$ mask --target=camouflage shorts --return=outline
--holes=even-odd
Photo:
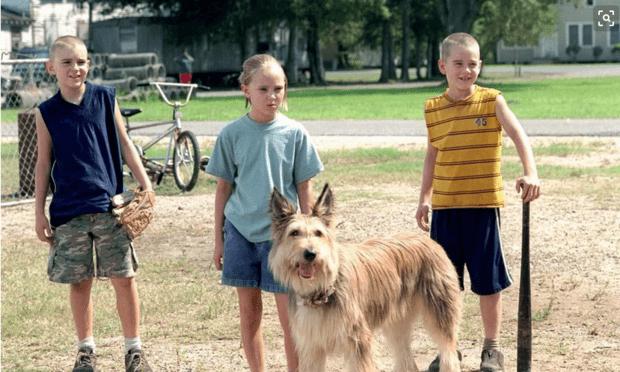
[[[81,215],[54,229],[54,236],[49,255],[48,264],[48,276],[50,281],[61,283],[77,283],[92,277],[133,277],[138,267],[138,263],[133,246],[125,231],[118,225],[111,213],[96,213]]]

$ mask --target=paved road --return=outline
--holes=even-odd
[[[339,120],[337,121],[303,121],[304,125],[312,136],[426,136],[426,130],[422,120]],[[620,136],[620,119],[537,119],[535,120],[521,120],[528,136]],[[184,128],[192,131],[199,136],[216,136],[227,122],[183,122]],[[17,132],[15,124],[3,124],[1,128],[3,138],[15,137]],[[149,135],[161,132],[162,127],[136,131],[136,135]]]
[[[360,120],[341,120],[339,121],[303,121],[304,125],[312,136],[426,136],[426,131],[423,120],[380,120],[376,121]],[[620,136],[620,119],[576,119],[568,120],[552,119],[548,120],[521,120],[528,135],[533,136]],[[216,136],[227,122],[187,122],[182,125],[199,136]],[[142,132],[138,131],[137,134],[156,134],[157,130],[150,129]]]

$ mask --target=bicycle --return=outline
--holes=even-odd
[[[170,125],[161,133],[156,135],[145,144],[141,146],[134,143],[149,177],[158,185],[162,182],[164,175],[169,174],[173,175],[176,185],[181,191],[188,191],[192,190],[197,181],[201,163],[199,144],[194,133],[188,130],[182,130],[181,115],[180,109],[188,104],[194,90],[200,86],[196,84],[187,84],[160,82],[151,82],[147,85],[155,86],[164,102],[172,108],[172,120],[153,123],[130,125],[129,118],[143,111],[138,108],[121,108],[121,113],[124,118],[127,132],[131,139],[131,132],[142,129]],[[148,156],[147,151],[164,138],[169,138],[165,157]],[[187,90],[184,102],[170,100],[164,88],[183,88]],[[176,93],[173,89],[169,94]],[[209,87],[200,87],[206,90]]]

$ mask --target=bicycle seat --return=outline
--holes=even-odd
[[[142,110],[138,108],[122,108],[120,109],[122,116],[127,118],[142,112]]]

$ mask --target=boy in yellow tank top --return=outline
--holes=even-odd
[[[463,278],[465,265],[470,277],[472,291],[480,296],[480,306],[484,332],[484,342],[480,368],[481,372],[503,371],[503,356],[499,348],[501,313],[501,291],[509,286],[512,281],[503,256],[499,231],[499,208],[504,206],[503,182],[500,171],[502,140],[502,132],[506,133],[514,143],[522,163],[524,172],[516,181],[516,189],[521,195],[524,203],[537,199],[540,194],[540,186],[532,150],[524,130],[498,90],[481,87],[475,84],[481,68],[479,45],[471,35],[464,33],[450,34],[442,43],[439,69],[446,77],[449,86],[444,94],[427,100],[425,104],[425,118],[428,134],[428,143],[416,220],[420,228],[431,233],[431,237],[443,246],[456,268],[463,290]],[[429,371],[439,371],[439,360],[435,359],[429,367]],[[432,222],[429,229],[428,214],[432,206]]]

